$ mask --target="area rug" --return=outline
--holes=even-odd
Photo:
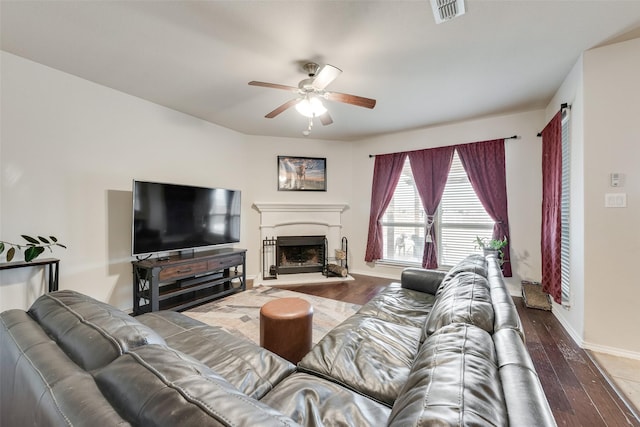
[[[552,307],[548,294],[544,293],[540,284],[526,283],[522,283],[522,293],[525,305],[529,308],[540,309],[540,310],[551,311]]]
[[[207,324],[220,326],[232,334],[245,337],[259,345],[260,338],[259,321],[259,313],[261,306],[271,300],[288,297],[297,297],[307,300],[312,306],[314,311],[313,320],[312,340],[315,345],[324,335],[340,323],[355,313],[359,309],[360,305],[295,292],[261,285],[254,288],[194,308],[183,313],[188,316]]]

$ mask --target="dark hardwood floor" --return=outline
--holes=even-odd
[[[551,312],[526,308],[520,298],[514,298],[525,332],[528,349],[558,425],[563,426],[631,426],[640,427],[640,422],[614,390],[585,351],[577,346]],[[287,286],[279,286],[279,288],[363,305],[394,280],[352,274],[355,280],[330,284]]]

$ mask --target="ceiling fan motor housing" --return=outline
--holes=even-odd
[[[304,71],[306,72],[309,77],[314,77],[317,73],[319,66],[317,63],[311,62],[307,62],[303,67]]]

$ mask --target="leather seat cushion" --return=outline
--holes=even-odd
[[[82,294],[69,290],[62,290],[42,295],[34,302],[28,312],[55,341],[71,359],[86,370],[92,370],[106,365],[130,349],[147,344],[165,344],[164,340],[154,331],[120,310]]]
[[[464,426],[468,425],[489,426],[507,426],[508,421],[492,338],[487,332],[472,325],[460,324],[451,324],[443,327],[429,337],[422,345],[408,379],[392,409],[388,425],[402,427],[409,425],[416,426],[447,425]]]
[[[245,395],[204,364],[172,348],[156,345],[148,345],[136,349],[120,357],[95,373],[96,382],[104,394],[125,419],[142,426],[244,426],[248,427],[263,426],[294,426],[298,424],[281,413]]]
[[[208,325],[180,313],[169,311],[160,311],[152,313],[147,313],[137,317],[140,322],[152,328],[164,338],[168,346],[172,347],[202,362],[224,378],[242,392],[256,399],[260,399],[277,384],[288,375],[295,371],[295,365],[244,338],[233,335],[218,326]]]
[[[355,314],[324,336],[298,364],[298,369],[332,380],[391,407],[408,375],[420,342],[421,328],[397,324],[360,314]]]
[[[390,408],[384,405],[343,387],[331,381],[300,372],[292,375],[279,384],[260,401],[278,410],[300,424],[322,426],[369,426],[382,425],[389,416]]]
[[[398,283],[392,283],[380,292],[374,297],[358,311],[359,314],[366,315],[397,324],[422,328],[427,318],[433,307],[435,296],[431,294],[416,291],[404,288]]]

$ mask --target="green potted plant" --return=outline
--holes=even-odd
[[[487,255],[493,253],[498,255],[498,258],[501,265],[504,263],[504,253],[502,249],[507,246],[508,242],[506,236],[503,237],[503,239],[493,239],[481,238],[478,236],[476,236],[475,243],[475,248],[483,250],[484,255]]]
[[[54,236],[50,236],[47,238],[40,236],[37,237],[37,239],[27,235],[20,235],[27,242],[20,244],[0,240],[0,255],[2,255],[7,247],[6,258],[7,262],[11,262],[14,257],[17,250],[24,250],[24,258],[26,262],[30,262],[40,255],[47,249],[52,252],[52,247],[61,247],[66,249],[66,246],[58,242],[58,239]]]

